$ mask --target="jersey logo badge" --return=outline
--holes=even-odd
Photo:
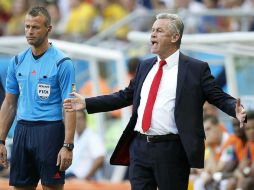
[[[37,89],[37,93],[41,100],[45,100],[49,97],[50,93],[50,85],[46,84],[38,84]]]

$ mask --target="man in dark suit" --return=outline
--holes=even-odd
[[[179,17],[174,14],[162,13],[157,16],[152,28],[151,39],[151,52],[158,56],[145,60],[138,66],[136,75],[127,88],[118,92],[108,95],[89,98],[85,98],[75,92],[75,98],[65,100],[64,107],[67,111],[71,111],[87,109],[88,113],[105,112],[133,105],[133,112],[129,122],[122,135],[110,160],[111,164],[129,165],[129,174],[132,190],[155,190],[158,188],[161,190],[187,190],[190,168],[203,168],[204,164],[204,142],[205,136],[203,126],[203,103],[207,101],[233,117],[237,117],[240,122],[244,122],[246,117],[245,111],[238,100],[223,92],[216,84],[207,63],[184,55],[179,50],[184,27],[183,23]],[[159,83],[158,91],[155,87],[154,83]]]

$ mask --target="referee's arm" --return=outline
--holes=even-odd
[[[65,130],[65,136],[64,143],[73,144],[74,139],[74,135],[76,126],[76,112],[68,112],[64,111]],[[59,167],[60,171],[64,171],[68,169],[72,163],[73,155],[73,154],[72,150],[68,150],[67,148],[63,146],[60,151],[57,158],[57,164]]]
[[[76,125],[76,112],[68,112],[64,111],[65,125],[65,138],[64,143],[73,143],[74,141],[74,136]]]
[[[4,167],[4,168],[8,168],[7,153],[5,146],[5,140],[7,136],[9,130],[15,117],[16,113],[17,104],[18,96],[14,94],[6,93],[6,95],[0,110],[0,152],[0,165]]]

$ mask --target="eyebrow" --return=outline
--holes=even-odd
[[[159,27],[155,28],[157,27],[152,27],[152,30],[159,30],[166,31],[166,29],[162,27]]]

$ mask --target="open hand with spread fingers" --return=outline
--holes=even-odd
[[[76,111],[80,111],[86,109],[85,97],[84,97],[81,95],[75,92],[73,92],[72,91],[71,96],[75,96],[73,98],[65,99],[64,102],[63,106],[65,110],[65,111],[69,112]]]
[[[240,123],[240,127],[243,127],[244,125],[244,123],[246,119],[246,112],[242,105],[241,104],[239,97],[236,102],[235,113],[236,111],[236,117],[239,121]]]

